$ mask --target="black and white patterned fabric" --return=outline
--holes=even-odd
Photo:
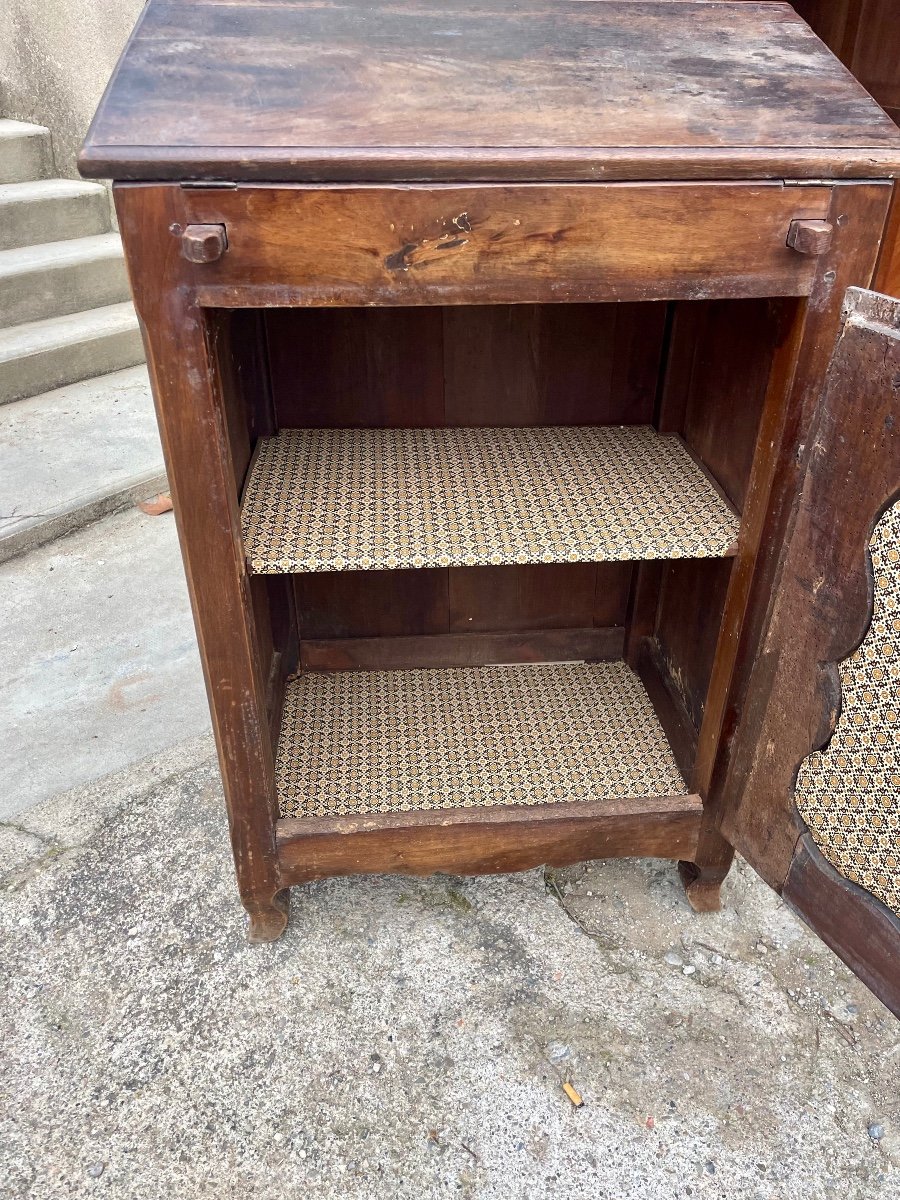
[[[354,815],[512,804],[537,804],[685,794],[687,789],[648,696],[635,673],[623,662],[591,664],[573,663],[365,672],[303,673],[288,682],[275,769],[283,817]]]
[[[900,503],[887,511],[876,527],[870,543],[875,585],[874,610],[871,626],[859,649],[841,664],[842,710],[829,747],[808,757],[800,769],[796,791],[797,806],[821,852],[844,876],[866,889],[900,916],[900,649]]]
[[[733,551],[740,521],[676,436],[659,436],[650,426],[541,428],[311,429],[286,430],[261,442],[242,505],[242,530],[248,566],[255,573],[309,572],[479,565],[720,557]]]

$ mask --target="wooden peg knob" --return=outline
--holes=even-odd
[[[226,226],[220,224],[187,225],[182,235],[182,256],[190,262],[201,264],[213,262],[221,258],[227,248]]]
[[[833,234],[833,227],[831,223],[821,220],[793,220],[790,226],[787,238],[787,245],[800,254],[816,256],[824,254],[830,247]]]

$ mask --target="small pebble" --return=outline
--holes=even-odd
[[[672,950],[665,954],[664,961],[669,965],[675,967],[680,967],[684,965],[683,960],[679,954],[676,951]]]
[[[87,1174],[92,1178],[99,1178],[103,1173],[105,1164],[98,1162],[90,1164],[87,1168]]]
[[[868,1126],[868,1136],[874,1141],[880,1141],[884,1136],[884,1127],[879,1123],[872,1122]]]
[[[696,971],[696,967],[690,964],[683,967],[682,973],[687,976],[693,975]]]

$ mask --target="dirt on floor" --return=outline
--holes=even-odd
[[[731,872],[722,913],[698,917],[686,906],[673,863],[631,860],[479,879],[374,877],[329,881],[294,890],[290,930],[273,946],[248,946],[230,864],[219,779],[204,737],[112,779],[46,803],[0,831],[3,1003],[0,1197],[40,1200],[95,1196],[140,1200],[280,1200],[312,1194],[328,1198],[654,1198],[691,1197],[755,1200],[887,1200],[900,1196],[900,1025],[743,863]],[[565,1082],[584,1099],[575,1108]]]

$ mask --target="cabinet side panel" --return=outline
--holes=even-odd
[[[782,303],[763,300],[739,300],[674,304],[656,420],[660,432],[680,434],[739,511],[744,507],[763,406],[781,323]]]
[[[667,672],[698,734],[702,723],[733,561],[710,559],[667,563],[664,569],[657,620],[656,637]]]
[[[240,537],[237,484],[247,447],[229,381],[216,369],[215,323],[195,304],[185,280],[179,243],[170,230],[183,222],[182,195],[177,187],[151,186],[116,189],[117,208],[135,302],[142,324],[155,403],[219,755],[240,893],[251,918],[250,937],[257,940],[279,935],[287,920],[275,844],[276,799],[273,757],[266,702],[266,638],[260,639]]]

